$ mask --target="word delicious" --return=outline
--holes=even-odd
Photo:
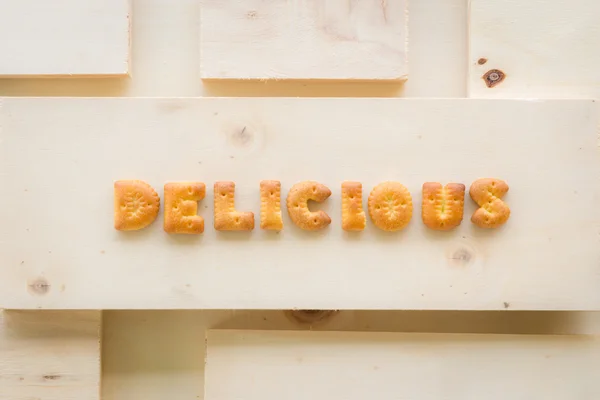
[[[160,206],[160,199],[156,191],[146,182],[138,180],[121,180],[114,183],[114,228],[121,231],[139,230],[148,226],[156,219]],[[175,234],[199,234],[204,232],[204,219],[197,214],[198,202],[205,198],[205,184],[200,182],[169,182],[164,187],[164,231]],[[437,182],[426,182],[422,188],[422,221],[428,227],[435,230],[451,230],[462,223],[465,192],[465,185],[458,183],[449,183],[444,186]],[[374,225],[385,231],[396,231],[404,229],[412,217],[413,207],[411,194],[402,183],[387,181],[374,186],[368,198],[368,214]],[[314,181],[305,181],[293,185],[286,198],[286,208],[292,222],[302,229],[310,231],[322,229],[332,223],[329,215],[323,211],[310,211],[307,201],[324,202],[331,194],[331,190],[324,185]],[[495,228],[505,223],[510,215],[510,208],[501,200],[508,190],[508,185],[502,180],[491,178],[483,178],[472,183],[468,194],[479,207],[471,217],[471,222],[482,228]],[[214,229],[221,231],[245,231],[254,229],[254,212],[238,211],[235,207],[235,182],[219,181],[214,184]],[[341,184],[342,206],[342,228],[348,231],[360,231],[366,227],[366,218],[362,198],[362,186],[361,182],[345,181]],[[267,230],[282,230],[283,224],[281,205],[281,182],[272,180],[260,181],[261,208],[260,213],[260,228]]]

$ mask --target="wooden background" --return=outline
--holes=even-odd
[[[582,24],[582,20],[598,20],[600,9],[595,1],[566,1],[534,2],[535,15],[526,18],[528,29],[510,30],[514,15],[529,15],[515,6],[513,13],[496,13],[495,0],[417,0],[410,5],[409,34],[409,79],[404,85],[392,83],[222,82],[203,83],[200,78],[199,37],[199,3],[195,0],[132,0],[131,27],[132,38],[130,79],[0,79],[0,96],[252,96],[361,97],[438,97],[499,96],[503,84],[511,84],[510,96],[533,97],[528,76],[519,81],[510,79],[521,69],[522,53],[502,60],[491,55],[495,45],[514,35],[514,43],[531,43],[546,46],[545,42],[528,40],[528,33],[539,35],[556,31],[555,26],[562,26],[562,36],[584,32],[589,39],[597,32],[594,24]],[[204,378],[204,344],[202,338],[206,327],[256,329],[309,329],[292,322],[279,311],[146,311],[103,311],[102,352],[102,399],[119,400],[142,398],[149,400],[202,398]],[[311,329],[389,331],[496,333],[600,333],[600,315],[595,312],[529,312],[507,311],[496,312],[382,311],[346,311]],[[534,77],[555,97],[598,96],[597,86],[584,72],[598,54],[598,43],[591,41],[577,48],[567,45],[552,49],[554,54],[571,54],[570,62],[565,62],[566,57],[550,59],[546,57],[533,58],[524,70],[533,74],[540,69],[553,66],[557,72],[549,76],[540,73]],[[469,54],[469,45],[474,46],[475,26],[493,27],[496,40]],[[469,6],[472,10],[478,3],[487,3],[487,16],[495,16],[493,25],[473,21],[469,34]],[[480,76],[494,67],[506,73],[505,82],[489,90]],[[82,380],[97,394],[98,379],[80,369]],[[46,354],[70,349],[67,339],[63,339],[53,348],[46,347]],[[575,80],[573,84],[563,85],[567,75]],[[535,49],[520,49],[526,54],[535,54]],[[552,10],[540,16],[539,9]],[[84,340],[91,340],[88,329]],[[483,65],[477,61],[489,58]]]
[[[92,76],[96,77],[127,76],[129,72],[130,50],[130,0],[88,0],[84,2],[76,0],[39,1],[35,0],[0,0],[0,9],[0,51],[2,58],[0,65],[0,77],[12,77],[16,78],[29,77],[44,78],[58,76]]]

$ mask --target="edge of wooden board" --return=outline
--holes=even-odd
[[[206,400],[255,399],[275,398],[274,393],[289,399],[313,398],[354,400],[370,398],[373,393],[392,393],[386,398],[452,399],[479,398],[504,399],[508,393],[515,398],[596,399],[600,393],[597,370],[600,365],[600,337],[583,335],[535,335],[454,333],[301,331],[285,330],[218,330],[207,330],[206,340],[205,395]]]
[[[354,337],[359,338],[379,337],[384,338],[408,338],[447,339],[479,338],[489,340],[498,339],[509,340],[521,338],[531,340],[538,338],[576,338],[588,341],[596,341],[600,342],[600,335],[575,333],[569,334],[560,334],[554,333],[550,334],[536,333],[480,333],[458,332],[425,332],[395,331],[374,331],[352,330],[329,330],[321,329],[317,330],[307,329],[249,329],[227,328],[206,328],[204,337],[207,344],[214,335],[223,335],[231,337],[238,335],[252,337],[262,337],[275,336],[279,335],[290,338],[299,337],[321,337],[326,338],[338,336],[346,336],[351,339]]]

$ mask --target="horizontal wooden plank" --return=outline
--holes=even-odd
[[[473,309],[594,310],[600,309],[600,184],[600,160],[596,144],[597,108],[592,100],[523,101],[513,100],[206,98],[168,99],[4,98],[0,106],[0,255],[0,305],[7,308],[162,309],[204,308],[213,309]],[[138,232],[116,232],[113,221],[113,181],[121,179],[143,179],[156,189],[164,206],[163,185],[169,181],[196,180],[206,183],[206,197],[199,202],[199,213],[205,220],[206,229],[202,235],[176,235],[164,233],[162,208],[154,224]],[[504,179],[511,187],[504,199],[513,211],[509,220],[501,229],[483,230],[469,221],[477,205],[466,196],[464,222],[452,232],[434,232],[421,223],[421,186],[425,181],[458,182],[468,186],[477,178],[490,176]],[[380,231],[368,217],[365,231],[352,234],[341,230],[341,181],[358,180],[364,185],[363,206],[373,186],[388,179],[402,182],[413,195],[414,215],[405,230],[393,233]],[[292,184],[311,179],[329,186],[333,195],[320,206],[333,221],[326,229],[309,233],[293,225],[283,205],[284,229],[278,234],[259,229],[260,199],[259,182],[264,179],[280,179],[284,201]],[[256,226],[253,232],[216,232],[213,227],[213,184],[220,179],[236,182],[236,208],[256,213]]]
[[[0,0],[0,52],[1,56],[0,69],[0,77],[63,76],[112,76],[127,75],[129,71],[130,15],[129,0],[56,0],[50,1],[28,0]]]
[[[372,0],[329,0],[325,2],[318,0],[293,1],[263,0],[201,0],[200,40],[200,74],[203,79],[275,79],[279,80],[298,79],[342,80],[406,80],[408,70],[407,55],[407,0],[376,1]]]
[[[600,397],[600,382],[597,377],[600,366],[600,339],[593,337],[577,336],[528,335],[436,334],[412,333],[285,331],[209,330],[207,336],[207,349],[205,379],[205,400],[270,399],[276,396],[292,400],[310,398],[336,400],[348,400],[373,398],[408,399],[416,398],[425,400],[478,398],[495,399],[518,398],[569,400],[574,398],[591,400]]]
[[[0,388],[0,400],[100,400],[100,353],[101,311],[16,311],[0,310]]]
[[[597,24],[600,17],[600,2],[593,0],[514,1],[498,3],[494,0],[470,0],[470,17],[469,94],[474,97],[543,97],[568,98],[579,97],[600,98],[600,77],[597,72],[600,64],[600,29]],[[503,80],[490,81],[486,84],[485,73],[498,69],[505,76]],[[489,83],[496,83],[489,88]]]

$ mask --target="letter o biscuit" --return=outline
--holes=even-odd
[[[373,188],[368,199],[368,209],[370,217],[375,225],[379,228],[385,231],[397,231],[402,229],[408,225],[412,216],[413,207],[411,194],[405,186],[398,182],[387,181],[379,184]]]

